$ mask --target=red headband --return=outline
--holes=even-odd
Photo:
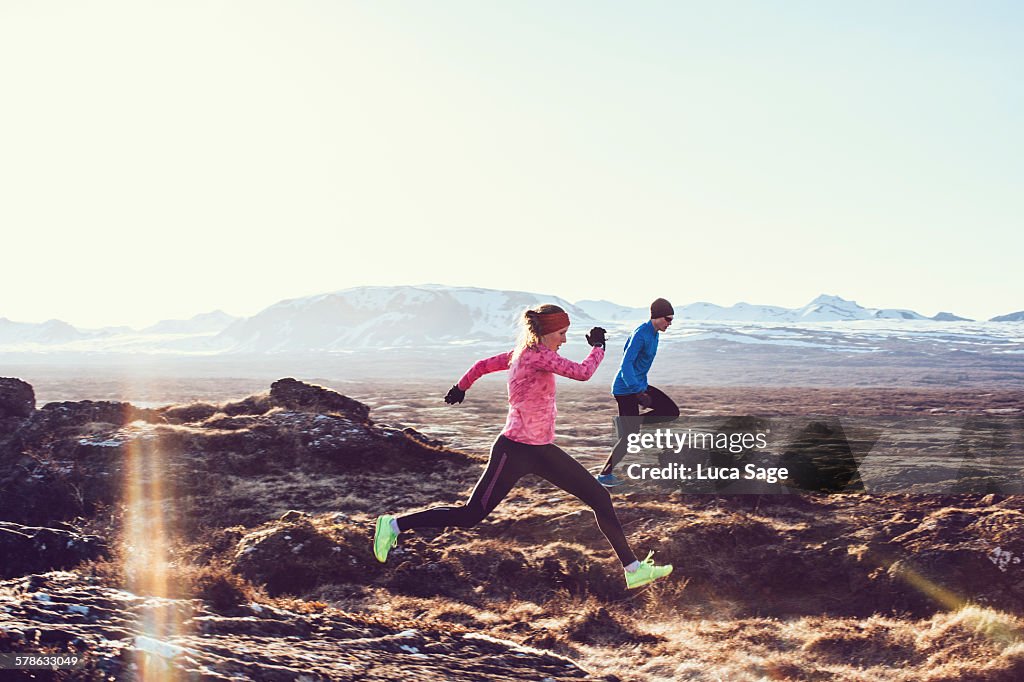
[[[564,312],[554,312],[550,313],[539,313],[536,317],[537,332],[538,336],[543,336],[549,333],[560,330],[569,326],[570,322],[568,314]]]

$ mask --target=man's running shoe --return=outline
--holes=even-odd
[[[382,563],[386,562],[389,551],[396,546],[398,534],[394,532],[391,523],[395,517],[391,515],[382,515],[377,518],[374,537],[374,554],[377,560]]]
[[[664,565],[655,565],[653,559],[653,552],[649,552],[646,558],[641,562],[639,567],[633,572],[625,571],[625,577],[627,585],[627,589],[633,589],[650,583],[666,576],[672,572],[673,568],[672,564]]]
[[[608,488],[624,484],[626,481],[617,477],[612,473],[610,474],[600,474],[596,476],[597,479],[600,484]]]

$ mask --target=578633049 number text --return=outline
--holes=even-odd
[[[39,654],[2,652],[0,656],[0,670],[57,669],[72,669],[80,667],[84,662],[83,657],[73,654]]]

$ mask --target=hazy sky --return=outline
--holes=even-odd
[[[929,315],[944,309],[979,319],[1024,309],[1024,198],[1023,4],[1012,2],[456,2],[23,2],[0,0],[0,226],[2,230],[0,316],[33,323],[56,317],[80,326],[144,324],[219,308],[247,316],[281,299],[363,285],[436,283],[525,290],[641,305],[661,295],[678,302],[804,304],[821,292],[840,295],[871,307],[907,307]]]

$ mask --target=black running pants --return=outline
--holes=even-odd
[[[619,410],[618,431],[619,438],[600,473],[604,475],[610,474],[626,454],[628,444],[627,439],[631,434],[639,432],[642,424],[669,421],[678,417],[680,413],[678,407],[670,397],[660,390],[650,385],[646,391],[651,399],[651,407],[641,415],[637,394],[615,395]]]
[[[598,524],[624,566],[636,561],[636,557],[629,546],[612,504],[608,491],[576,460],[556,445],[529,445],[516,442],[502,435],[493,444],[487,466],[466,503],[452,506],[440,506],[398,517],[397,522],[401,530],[428,527],[472,527],[489,515],[522,477],[528,474],[535,474],[576,497],[589,506],[594,513]]]

